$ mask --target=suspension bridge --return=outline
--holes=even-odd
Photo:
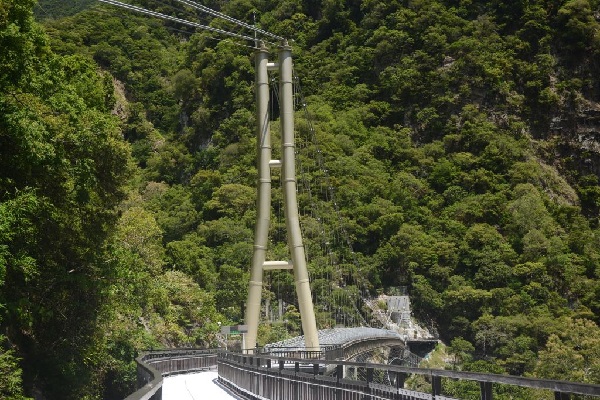
[[[410,352],[411,346],[436,344],[434,336],[420,334],[411,324],[409,307],[399,308],[395,322],[365,301],[368,291],[366,280],[355,272],[360,270],[349,237],[342,224],[335,196],[318,144],[307,140],[299,146],[295,141],[294,114],[298,105],[307,113],[306,102],[299,88],[299,78],[293,74],[292,48],[285,38],[235,19],[190,0],[173,0],[189,8],[234,25],[237,32],[175,17],[114,0],[99,0],[100,2],[152,17],[166,20],[252,44],[254,50],[257,133],[257,214],[245,320],[247,330],[240,351],[181,349],[145,353],[138,358],[138,390],[126,400],[162,399],[163,377],[173,375],[218,369],[218,384],[241,399],[334,399],[338,400],[369,399],[452,399],[444,394],[444,380],[464,380],[475,384],[483,400],[490,400],[498,387],[509,385],[548,392],[560,400],[569,398],[573,394],[600,396],[600,386],[575,383],[453,371],[417,368],[421,357]],[[266,273],[280,270],[292,271],[303,335],[257,348],[257,333],[261,319]],[[325,283],[317,292],[321,301],[316,307],[324,316],[319,322],[323,329],[319,330],[304,244],[298,202],[298,192],[304,189],[309,200],[316,196],[312,189],[319,186],[332,205],[333,213],[312,216],[321,223],[323,257],[332,261],[326,272],[317,271],[313,277]],[[274,170],[279,170],[289,260],[267,260],[271,226],[273,177]],[[300,184],[295,171],[306,169],[297,159],[298,147],[310,147],[321,173],[322,183],[312,183],[308,180]],[[280,159],[272,159],[271,126],[273,96],[278,100],[281,143]],[[404,383],[409,376],[422,376],[429,386],[420,391],[404,389]],[[338,219],[336,234],[328,234],[324,218]],[[343,257],[356,268],[354,274],[339,268]],[[387,304],[409,304],[406,295],[391,299]],[[345,251],[334,256],[334,238],[343,244]],[[316,136],[309,116],[309,135]],[[270,60],[271,48],[276,48],[276,60]],[[269,74],[277,74],[278,84]],[[319,212],[315,207],[311,207],[311,213]]]

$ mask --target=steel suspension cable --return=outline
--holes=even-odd
[[[236,46],[241,47],[252,49],[256,48],[255,46],[251,46],[239,43],[230,39],[226,39],[210,36],[205,36],[205,38],[209,40],[213,40],[219,42],[224,42],[229,43]],[[123,15],[115,12],[111,12],[103,9],[96,8],[91,10],[92,12],[118,17]],[[188,35],[192,35],[195,31],[186,31],[169,26],[162,26],[169,31],[180,33]]]
[[[322,257],[327,260],[329,266],[335,268],[336,276],[330,275],[330,268],[325,268],[325,275],[321,272],[320,277],[326,279],[327,285],[328,295],[322,299],[330,299],[324,305],[326,311],[331,312],[330,305],[338,304],[337,310],[330,314],[328,318],[332,321],[331,325],[335,326],[337,321],[343,322],[346,318],[340,306],[346,297],[339,291],[332,292],[332,277],[337,281],[342,274],[337,263],[330,243],[328,239],[333,239],[334,244],[336,241],[336,237],[328,238],[326,215],[330,214],[323,211],[322,203],[314,198],[312,194],[312,186],[310,178],[302,179],[303,185],[308,192],[311,214],[319,224],[319,232],[322,242]],[[302,177],[311,172],[309,166],[305,166],[299,156],[298,161],[298,167],[300,168]],[[309,147],[311,140],[310,135],[305,141],[300,143],[299,150],[304,149],[311,154],[311,147]],[[297,85],[295,83],[295,106],[300,106],[300,96]],[[328,235],[335,235],[333,229]],[[311,123],[310,118],[306,122]],[[313,140],[313,148],[315,144]],[[327,197],[327,192],[324,196]]]
[[[319,216],[325,214],[317,209],[321,208],[320,203],[314,199],[312,192],[312,184],[310,178],[311,169],[309,164],[302,162],[300,155],[302,150],[307,153],[309,158],[312,157],[310,143],[310,134],[305,139],[302,135],[298,135],[298,145],[297,149],[298,155],[298,167],[300,171],[302,187],[308,195],[308,199],[311,217],[315,218],[319,224],[319,235],[323,244],[321,248],[323,253],[320,257],[328,260],[328,265],[334,265],[332,254],[329,248],[329,244],[325,230],[325,224]],[[335,297],[332,297],[332,292],[331,277],[328,266],[323,270],[319,271],[315,271],[319,279],[320,287],[320,296],[323,300],[322,309],[327,312],[327,320],[332,322],[326,322],[332,326],[336,325],[336,318],[330,306],[336,303]],[[294,79],[294,105],[296,108],[299,104],[298,87]],[[323,278],[327,284],[323,288]],[[315,298],[315,304],[319,304],[316,297]],[[327,296],[323,291],[326,287]]]
[[[156,3],[160,4],[164,6],[179,12],[186,13],[187,11],[181,8],[178,8],[170,4],[165,1],[161,0],[150,0]]]
[[[224,20],[232,23],[268,37],[279,40],[284,40],[284,38],[280,36],[276,35],[264,30],[257,28],[254,26],[238,20],[232,17],[230,17],[220,12],[214,10],[210,8],[190,0],[174,0],[180,3],[184,4],[204,12],[215,17],[220,18]]]
[[[331,183],[329,172],[325,166],[323,154],[318,145],[312,116],[309,112],[306,103],[299,80],[298,76],[294,76],[296,82],[300,102],[299,103],[302,107],[307,121],[309,125],[309,129],[313,137],[313,141],[316,148],[317,157],[317,161],[324,175],[325,186],[324,194],[326,201],[331,202],[333,205],[335,216],[337,217],[339,229],[344,239],[352,257],[352,261],[358,272],[360,268],[360,264],[354,250],[347,230],[346,230],[340,210],[336,200],[335,191]],[[363,282],[356,277],[352,276],[349,278],[353,279],[362,297],[366,297],[368,291]],[[349,295],[348,297],[352,307],[363,324],[369,325],[362,313]],[[336,229],[334,235],[339,234]]]
[[[228,36],[255,42],[255,38],[248,36],[231,32],[225,30],[204,25],[183,19],[160,13],[140,7],[124,3],[114,0],[97,0],[101,2],[123,8],[132,11],[175,22],[200,29],[221,34]]]
[[[299,134],[297,139],[297,166],[300,171],[301,181],[301,186],[305,191],[308,196],[308,211],[311,217],[318,222],[319,230],[319,236],[322,242],[321,249],[322,254],[318,257],[327,261],[327,267],[314,270],[319,280],[319,293],[323,303],[321,305],[317,300],[317,292],[315,289],[315,304],[320,305],[321,309],[326,312],[327,318],[325,322],[325,328],[328,325],[332,327],[336,325],[336,320],[335,313],[331,306],[336,303],[335,297],[332,297],[332,279],[329,266],[334,266],[333,254],[331,250],[326,231],[326,223],[320,216],[327,215],[322,209],[322,202],[318,201],[313,194],[311,178],[312,171],[310,164],[302,162],[302,152],[307,153],[309,159],[314,159],[312,152],[310,135],[303,136]],[[294,80],[294,105],[296,109],[300,105],[300,96],[296,78]]]

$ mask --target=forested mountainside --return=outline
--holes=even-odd
[[[434,324],[464,370],[488,371],[600,383],[600,236],[598,215],[600,204],[600,78],[600,12],[598,0],[460,1],[443,0],[283,1],[234,0],[202,2],[243,21],[257,20],[259,27],[294,40],[295,67],[309,113],[297,112],[298,137],[317,136],[321,157],[299,153],[306,181],[315,180],[326,171],[335,190],[335,206],[328,202],[330,191],[300,192],[300,210],[321,210],[324,215],[302,213],[314,293],[324,287],[357,294],[356,286],[368,284],[371,295],[407,285],[419,320]],[[119,399],[132,390],[135,373],[134,357],[141,348],[217,345],[218,322],[234,325],[242,319],[252,247],[256,180],[252,49],[220,37],[91,2],[84,11],[71,17],[73,2],[40,0],[37,22],[33,21],[34,0],[0,0],[0,398]],[[327,282],[334,274],[321,233],[324,220],[327,230],[346,233],[356,254],[352,263],[345,243],[338,244],[341,263],[354,270],[350,279]],[[289,306],[283,321],[261,324],[260,343],[299,333],[298,313]],[[279,190],[275,190],[271,258],[286,259]],[[139,0],[135,4],[205,23],[211,22],[174,1]],[[264,291],[264,298],[290,297],[291,278],[282,272]],[[320,329],[332,323],[324,306],[317,316]],[[274,106],[274,136],[277,132],[277,110]]]
[[[46,20],[47,19],[58,19],[66,16],[70,16],[88,8],[92,5],[96,3],[96,0],[78,0],[74,1],[54,0],[43,0],[37,2],[34,8],[34,13],[38,19]]]

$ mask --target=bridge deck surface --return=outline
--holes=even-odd
[[[393,331],[389,330],[365,327],[359,327],[357,328],[339,328],[319,330],[318,333],[319,340],[321,345],[342,345],[357,341],[373,339],[392,339],[405,340],[405,336]],[[304,347],[304,337],[301,336],[268,345],[266,347],[271,349],[296,347],[300,348]]]
[[[239,400],[239,398],[229,393],[224,389],[216,384],[216,380],[218,376],[217,371],[210,371],[208,372],[194,373],[190,374],[176,375],[164,378],[162,396],[163,400]]]

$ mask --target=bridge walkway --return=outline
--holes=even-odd
[[[211,371],[169,376],[163,379],[162,396],[162,400],[199,400],[203,399],[212,400],[239,400],[240,398],[232,393],[222,386],[218,384],[218,374],[216,370]]]
[[[444,382],[463,381],[472,383],[473,388],[480,388],[480,400],[492,400],[497,396],[502,399],[502,394],[510,387],[520,390],[532,390],[526,397],[570,400],[576,395],[600,397],[600,385],[512,376],[438,369],[425,369],[406,366],[337,360],[279,357],[272,354],[246,354],[227,352],[220,349],[207,350],[184,349],[148,352],[138,357],[138,390],[125,400],[163,400],[163,381],[173,374],[186,374],[203,370],[213,371],[218,365],[218,381],[227,388],[244,398],[261,399],[344,400],[380,399],[385,400],[412,400],[416,399],[439,400],[455,400],[446,393]],[[423,392],[404,388],[404,379],[411,375],[424,377],[430,384],[429,389],[422,387]],[[202,384],[201,395],[191,398],[221,398],[205,396],[210,388]],[[183,379],[183,388],[189,389],[193,382]],[[345,370],[352,370],[358,372],[346,375]],[[334,370],[334,374],[327,373]]]

